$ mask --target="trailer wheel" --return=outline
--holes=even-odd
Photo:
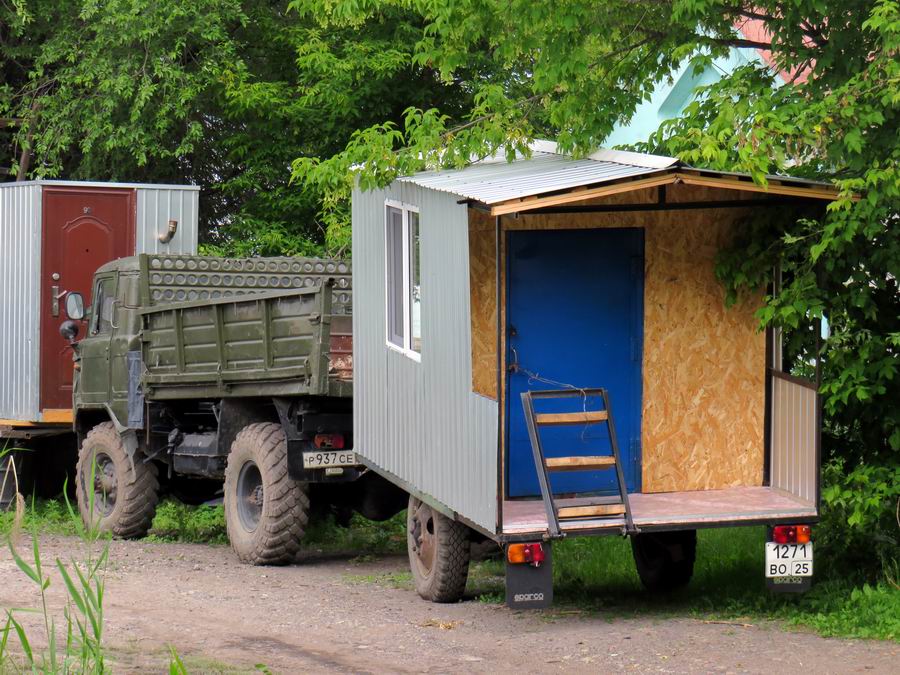
[[[633,554],[639,576],[644,586],[652,592],[669,592],[688,584],[692,576],[696,554],[696,530],[678,531],[640,534],[631,537]]]
[[[457,602],[463,595],[467,580],[470,556],[470,545],[468,527],[445,516],[417,498],[410,496],[407,514],[408,550],[410,565],[417,592],[424,599],[440,603]]]
[[[94,426],[86,436],[79,451],[76,469],[76,497],[82,519],[87,527],[97,527],[101,533],[108,533],[121,538],[138,538],[146,535],[150,528],[159,499],[159,486],[156,466],[148,462],[138,453],[131,460],[119,434],[111,421]]]
[[[291,563],[300,551],[300,545],[309,517],[309,499],[306,485],[288,476],[286,436],[280,425],[273,423],[256,423],[245,426],[232,443],[225,474],[224,499],[227,532],[232,548],[242,562],[257,565],[281,565]]]

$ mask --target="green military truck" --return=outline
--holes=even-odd
[[[379,521],[404,509],[406,494],[359,464],[353,451],[352,392],[351,276],[348,262],[294,258],[231,259],[143,254],[107,263],[94,274],[92,307],[85,311],[83,297],[73,292],[66,299],[67,320],[59,329],[74,347],[74,424],[79,450],[76,478],[76,497],[84,520],[120,537],[141,537],[148,531],[162,490],[189,502],[203,502],[223,490],[228,537],[240,560],[254,564],[284,564],[296,558],[312,506],[347,520],[354,510]],[[82,326],[86,335],[75,342]]]

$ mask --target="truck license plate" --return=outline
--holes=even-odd
[[[766,562],[765,577],[811,577],[813,573],[813,548],[811,543],[801,544],[780,544],[772,542],[766,542]]]
[[[359,464],[356,454],[351,450],[339,450],[335,451],[315,451],[303,453],[303,460],[304,468],[308,469],[315,468],[349,466],[354,466]]]

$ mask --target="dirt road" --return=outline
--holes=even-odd
[[[317,672],[622,672],[897,673],[900,646],[890,643],[827,639],[769,624],[746,627],[688,619],[641,618],[637,619],[552,613],[523,613],[475,601],[440,606],[423,602],[410,590],[370,579],[407,571],[405,558],[360,562],[349,557],[317,558],[289,568],[253,568],[240,565],[227,547],[113,541],[107,581],[106,640],[117,672],[162,672],[167,666],[169,644],[179,651],[191,672],[241,672],[261,662],[278,673]],[[4,549],[0,555],[0,607],[36,606],[38,595]],[[42,538],[44,560],[70,557],[77,540],[50,536]],[[59,610],[65,600],[59,578],[51,584],[52,605]]]

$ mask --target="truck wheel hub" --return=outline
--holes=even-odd
[[[420,503],[414,513],[409,534],[412,551],[416,554],[417,561],[423,573],[427,576],[431,571],[434,563],[435,549],[435,542],[434,515],[431,508],[426,503]]]
[[[96,511],[104,516],[108,515],[114,510],[116,502],[117,480],[114,463],[110,457],[104,453],[97,453],[95,460],[94,477],[94,507]]]
[[[260,471],[255,462],[249,460],[241,468],[237,483],[237,509],[241,524],[246,531],[255,531],[258,526],[262,516],[264,501],[264,488]]]

